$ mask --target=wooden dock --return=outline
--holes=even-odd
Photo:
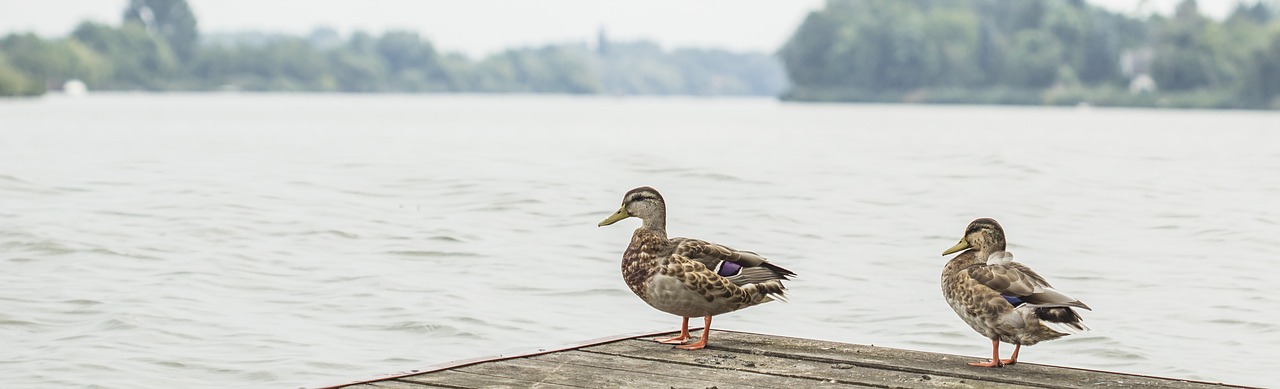
[[[458,361],[365,381],[328,386],[321,388],[380,389],[479,388],[618,388],[632,387],[655,388],[844,388],[867,387],[890,388],[1218,388],[1238,386],[1025,363],[999,368],[978,368],[965,365],[980,358],[750,333],[717,329],[713,331],[709,348],[696,351],[682,351],[648,340],[656,336],[672,336],[674,332],[635,334],[590,341],[575,345],[521,354]]]

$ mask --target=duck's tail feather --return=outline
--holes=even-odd
[[[789,280],[796,277],[796,273],[767,261],[762,263],[761,267],[767,268],[775,274],[780,279]]]
[[[1089,327],[1082,323],[1082,319],[1072,308],[1066,307],[1041,307],[1035,309],[1035,313],[1044,325],[1057,332],[1068,334],[1074,334],[1089,331]]]
[[[787,302],[789,301],[785,295],[785,287],[779,280],[771,280],[766,282],[749,285],[743,288],[750,288],[758,296],[762,299],[769,299]]]

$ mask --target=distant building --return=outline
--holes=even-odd
[[[84,96],[88,92],[87,85],[79,79],[72,79],[67,81],[63,84],[61,89],[66,95],[76,97]]]
[[[1147,93],[1151,93],[1156,91],[1157,87],[1156,83],[1152,77],[1144,73],[1132,78],[1129,85],[1130,92],[1134,94]]]
[[[1155,92],[1157,89],[1157,84],[1150,75],[1154,54],[1152,49],[1148,47],[1126,50],[1121,53],[1119,64],[1122,75],[1130,79],[1129,88],[1130,92],[1135,94]]]

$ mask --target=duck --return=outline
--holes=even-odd
[[[625,192],[620,209],[598,224],[601,228],[631,217],[640,218],[641,224],[634,232],[622,258],[621,269],[624,282],[634,294],[653,308],[682,318],[680,335],[652,340],[684,350],[698,350],[706,347],[711,329],[712,317],[775,300],[786,301],[784,280],[791,280],[795,273],[770,262],[759,254],[697,239],[679,237],[669,238],[666,231],[666,206],[662,195],[653,187],[643,186]],[[686,344],[691,338],[688,327],[690,318],[704,318],[703,330],[698,342]]]
[[[1090,330],[1075,309],[1092,310],[1086,304],[1055,289],[1040,275],[1024,264],[1014,261],[1013,254],[1007,251],[1004,231],[1000,224],[991,218],[979,218],[968,224],[961,241],[943,252],[943,257],[964,250],[946,263],[940,282],[945,299],[960,318],[977,332],[991,340],[992,356],[991,361],[968,363],[980,367],[999,367],[1016,364],[1021,346],[1035,344]],[[1016,345],[1010,359],[1000,359],[999,347],[1001,342]]]

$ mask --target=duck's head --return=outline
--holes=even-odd
[[[620,209],[597,225],[602,226],[607,226],[629,217],[636,217],[642,219],[647,226],[656,223],[660,225],[664,222],[665,214],[665,204],[661,195],[653,188],[645,186],[630,190],[625,194]]]
[[[994,219],[988,218],[981,218],[973,221],[967,226],[963,237],[957,244],[946,250],[942,254],[943,256],[971,248],[977,250],[981,253],[990,253],[1005,250],[1005,236],[1002,228]]]

